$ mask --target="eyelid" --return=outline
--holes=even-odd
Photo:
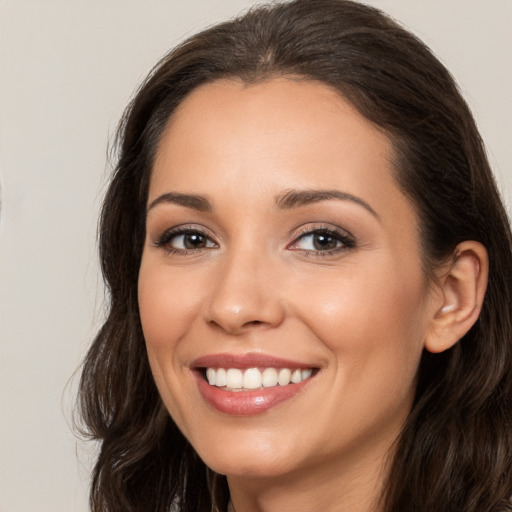
[[[287,245],[287,249],[296,251],[306,255],[325,256],[343,252],[352,249],[357,245],[354,236],[346,230],[338,226],[334,226],[330,224],[320,224],[308,223],[295,231],[290,237],[293,237],[293,241]],[[152,241],[155,247],[164,249],[171,253],[182,255],[195,254],[208,250],[219,247],[219,244],[210,231],[203,226],[196,224],[184,224],[171,227],[162,232]],[[318,249],[304,249],[297,246],[300,241],[309,236],[319,235],[322,234],[332,237],[340,243],[336,248],[322,250]],[[194,232],[205,237],[213,246],[189,249],[172,247],[170,243],[174,238],[180,235],[193,234]]]
[[[191,252],[197,252],[206,249],[211,249],[212,247],[193,249],[180,249],[169,247],[167,246],[173,238],[182,235],[196,233],[202,235],[213,243],[217,248],[218,245],[213,236],[209,231],[202,226],[195,224],[183,224],[165,230],[161,233],[158,236],[153,242],[154,245],[159,248],[165,248],[170,252],[183,254],[187,254]]]
[[[299,251],[306,254],[313,254],[316,256],[324,256],[342,252],[352,249],[356,247],[356,241],[354,236],[346,230],[336,226],[323,224],[317,225],[308,224],[308,225],[302,227],[298,232],[294,233],[292,242],[288,245],[288,249]],[[341,245],[333,249],[319,250],[312,250],[308,249],[294,248],[297,243],[308,236],[312,236],[316,234],[325,234],[332,237],[341,242]]]

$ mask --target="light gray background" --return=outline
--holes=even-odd
[[[97,213],[108,173],[106,148],[120,114],[138,83],[161,55],[185,36],[205,26],[224,19],[256,2],[243,0],[0,0],[0,175],[2,207],[0,222],[0,512],[79,512],[87,510],[87,482],[93,448],[77,444],[69,427],[76,379],[70,381],[102,317],[102,289],[97,267],[95,234]],[[476,116],[507,204],[512,196],[512,58],[512,0],[372,0],[367,3],[383,8],[423,38],[449,67],[458,80]]]

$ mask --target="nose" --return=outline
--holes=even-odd
[[[232,335],[240,335],[255,327],[276,327],[283,322],[285,315],[285,309],[279,287],[279,269],[271,262],[271,258],[263,258],[252,250],[241,250],[237,253],[226,257],[216,269],[217,274],[211,288],[211,292],[205,305],[204,314],[205,321],[210,325],[219,328]]]

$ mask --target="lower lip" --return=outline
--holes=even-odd
[[[199,372],[194,372],[198,385],[199,390],[203,398],[215,409],[223,413],[233,415],[244,416],[258,414],[268,410],[290,399],[299,393],[306,386],[312,378],[306,380],[296,384],[290,384],[286,386],[277,386],[248,391],[230,391],[214,386],[208,384]]]

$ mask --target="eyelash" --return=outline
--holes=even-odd
[[[196,254],[200,251],[218,247],[209,234],[200,228],[193,226],[181,226],[165,231],[155,242],[155,246],[164,249],[169,253],[184,256],[192,254]],[[336,247],[326,250],[317,250],[294,248],[294,250],[308,256],[320,257],[329,256],[356,248],[356,243],[352,235],[345,231],[340,229],[334,229],[329,226],[314,227],[316,228],[307,227],[303,228],[297,235],[292,243],[287,246],[287,248],[292,248],[300,242],[308,237],[319,236],[326,236],[341,244]],[[184,249],[172,247],[170,244],[177,236],[198,235],[204,238],[212,246],[192,249]]]
[[[176,228],[172,228],[164,232],[155,242],[155,246],[163,249],[172,254],[182,255],[185,256],[199,251],[206,248],[190,249],[181,249],[173,247],[170,244],[172,240],[181,235],[183,236],[188,235],[198,235],[205,238],[208,241],[212,241],[211,237],[208,233],[197,227],[193,226],[188,226],[184,225]],[[207,250],[213,247],[206,247]],[[213,242],[216,246],[215,242]]]
[[[321,257],[329,256],[353,249],[357,246],[356,245],[354,237],[344,230],[339,229],[335,229],[329,226],[322,226],[313,228],[309,227],[303,228],[293,242],[287,247],[292,247],[308,237],[310,237],[322,235],[331,238],[340,243],[340,245],[331,249],[326,250],[294,249],[308,256]]]

